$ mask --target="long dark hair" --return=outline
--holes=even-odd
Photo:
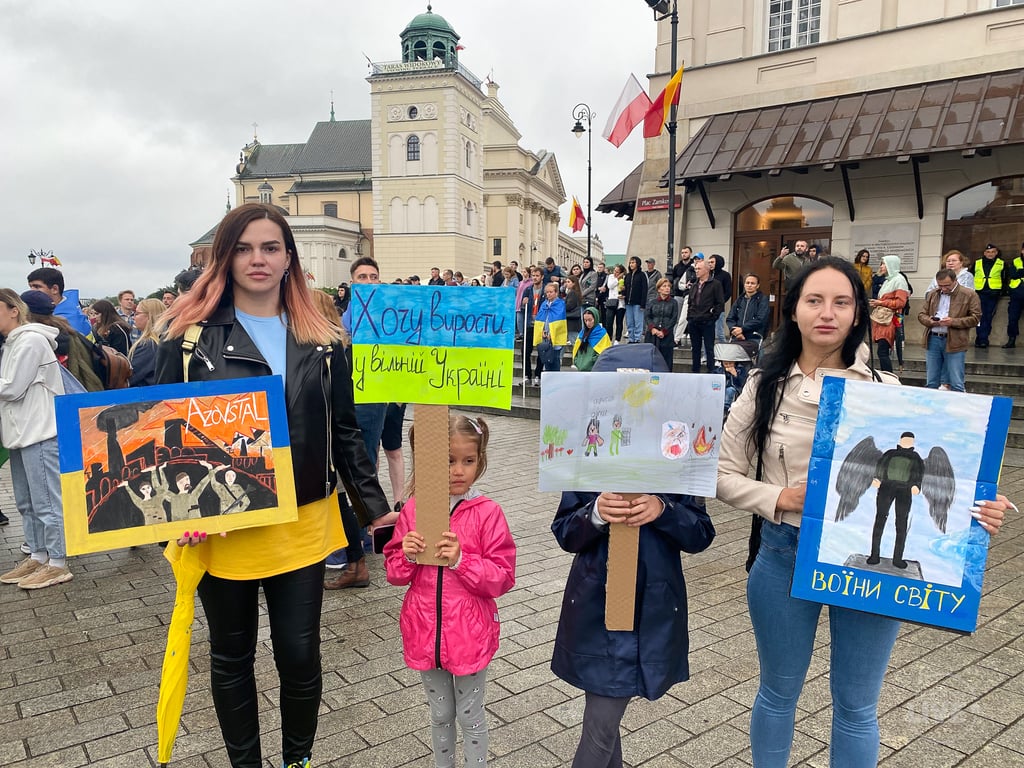
[[[858,350],[870,325],[868,298],[860,277],[850,262],[840,258],[826,256],[809,263],[796,274],[787,290],[783,303],[779,328],[772,337],[769,346],[761,356],[761,364],[755,396],[755,409],[749,437],[760,456],[766,449],[771,429],[781,401],[781,389],[791,368],[802,352],[802,337],[795,318],[796,308],[808,277],[818,271],[825,269],[835,269],[848,279],[855,299],[856,310],[854,323],[840,350],[842,362],[847,368],[855,362]]]
[[[90,307],[99,317],[97,324],[96,322],[95,332],[104,337],[107,337],[112,327],[119,326],[126,334],[126,336],[130,334],[129,326],[122,319],[111,302],[102,299],[93,303]]]

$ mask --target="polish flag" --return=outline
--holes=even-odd
[[[637,80],[635,76],[631,74],[624,87],[621,94],[610,115],[602,135],[606,139],[617,147],[621,145],[632,131],[636,125],[643,121],[644,117],[651,105],[651,101],[646,92]]]

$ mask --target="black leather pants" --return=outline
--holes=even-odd
[[[258,592],[262,584],[269,616],[274,657],[280,680],[283,762],[289,764],[310,756],[315,735],[322,685],[320,657],[320,621],[323,592],[324,562],[261,580],[234,581],[205,574],[198,588],[210,632],[212,695],[232,768],[261,768],[260,734],[254,665],[258,623]]]

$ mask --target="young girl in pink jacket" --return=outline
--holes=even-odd
[[[417,565],[416,558],[429,545],[415,529],[416,503],[413,496],[402,509],[392,538],[385,548],[387,580],[395,586],[409,585],[401,610],[400,625],[406,666],[420,671],[429,706],[435,766],[454,766],[455,722],[457,718],[463,735],[466,765],[487,765],[488,734],[484,705],[485,671],[498,646],[500,628],[495,600],[514,586],[516,549],[501,506],[471,487],[485,471],[488,428],[483,420],[454,414],[449,421],[449,468],[450,528],[439,541],[430,543],[439,557],[447,559],[448,566]]]

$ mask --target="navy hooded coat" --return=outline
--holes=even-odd
[[[639,696],[655,701],[676,683],[689,679],[687,601],[680,552],[696,553],[708,548],[716,533],[703,503],[688,495],[656,494],[666,505],[661,517],[640,528],[634,631],[608,631],[605,627],[605,611],[609,526],[595,526],[591,519],[597,494],[565,492],[551,527],[561,549],[575,554],[565,590],[551,667],[556,676],[587,692],[617,698]]]

